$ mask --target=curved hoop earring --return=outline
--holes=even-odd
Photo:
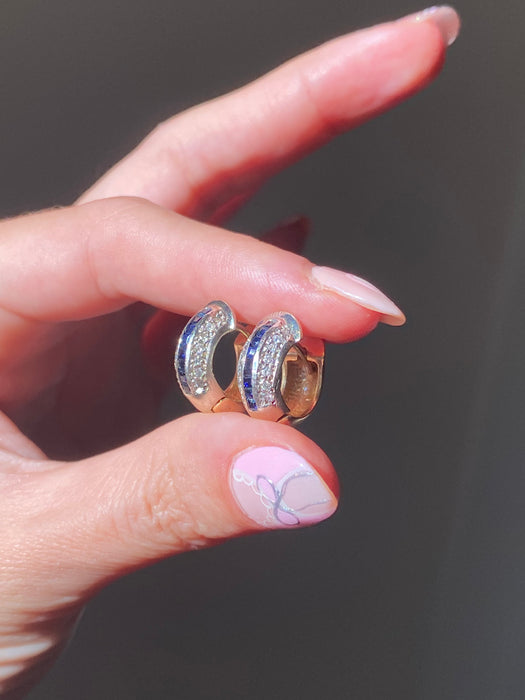
[[[233,343],[237,361],[251,328],[245,324],[238,324],[231,308],[224,301],[212,301],[189,320],[182,332],[176,347],[174,362],[178,382],[183,393],[196,408],[203,412],[223,412],[228,411],[245,412],[235,377],[226,389],[222,389],[213,373],[213,357],[218,344],[225,335],[238,331]]]
[[[301,326],[294,316],[285,312],[276,312],[263,319],[254,329],[241,351],[237,368],[237,380],[243,403],[248,414],[255,418],[292,424],[305,419],[311,412],[317,403],[321,390],[324,362],[324,342],[319,339],[303,337]]]

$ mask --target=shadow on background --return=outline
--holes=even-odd
[[[344,493],[335,518],[311,530],[263,534],[164,562],[113,585],[90,604],[73,644],[31,698],[158,698],[263,699],[319,698],[471,700],[523,698],[525,532],[523,448],[524,265],[525,177],[522,170],[525,67],[522,52],[525,6],[515,0],[457,1],[465,26],[440,79],[421,95],[334,143],[275,178],[231,225],[237,230],[257,233],[292,213],[311,216],[315,233],[306,252],[312,260],[345,268],[373,281],[398,301],[410,320],[402,330],[382,327],[358,344],[329,348],[324,398],[303,429],[326,449],[338,469]],[[273,0],[188,1],[160,0],[96,0],[86,3],[57,0],[5,0],[0,6],[0,72],[3,98],[0,116],[0,182],[3,216],[70,202],[162,118],[243,83],[291,56],[334,35],[421,8],[397,1]]]

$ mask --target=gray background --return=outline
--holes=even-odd
[[[326,449],[338,469],[344,492],[335,518],[311,530],[265,534],[164,562],[113,585],[88,607],[74,642],[31,699],[70,698],[342,699],[471,700],[523,698],[525,638],[525,486],[523,421],[525,284],[520,272],[525,261],[524,78],[523,44],[525,5],[517,0],[457,0],[465,26],[440,79],[420,96],[330,145],[273,180],[231,225],[238,230],[258,232],[293,213],[310,215],[315,233],[306,252],[311,259],[351,270],[372,280],[396,299],[410,318],[404,329],[381,328],[356,345],[329,348],[325,388],[319,408],[303,429]],[[419,9],[415,4],[386,0],[200,0],[90,0],[3,0],[0,6],[0,170],[1,214],[8,215],[70,201],[160,120],[181,109],[239,85],[289,57],[336,34]]]

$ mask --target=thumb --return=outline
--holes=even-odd
[[[135,442],[102,455],[35,474],[39,482],[37,497],[29,482],[18,486],[17,499],[23,499],[25,494],[23,531],[18,547],[36,540],[40,543],[36,551],[27,553],[33,578],[54,587],[53,595],[86,597],[103,585],[127,572],[176,553],[211,545],[227,538],[262,529],[302,527],[328,518],[337,508],[338,487],[336,475],[327,457],[312,441],[290,427],[251,419],[242,414],[215,415],[192,414],[160,428]],[[34,528],[35,538],[28,534],[27,528]]]

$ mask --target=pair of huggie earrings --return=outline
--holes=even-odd
[[[320,394],[324,361],[324,341],[313,338],[304,338],[299,322],[293,315],[285,312],[276,312],[266,317],[254,327],[238,322],[232,309],[224,301],[213,301],[191,318],[180,335],[175,354],[175,368],[179,384],[184,394],[197,409],[206,412],[221,412],[230,411],[245,412],[252,417],[279,422],[294,423],[307,417],[314,407]],[[226,389],[221,388],[213,373],[213,357],[218,344],[228,333],[235,333],[234,347],[237,364],[236,376]]]

